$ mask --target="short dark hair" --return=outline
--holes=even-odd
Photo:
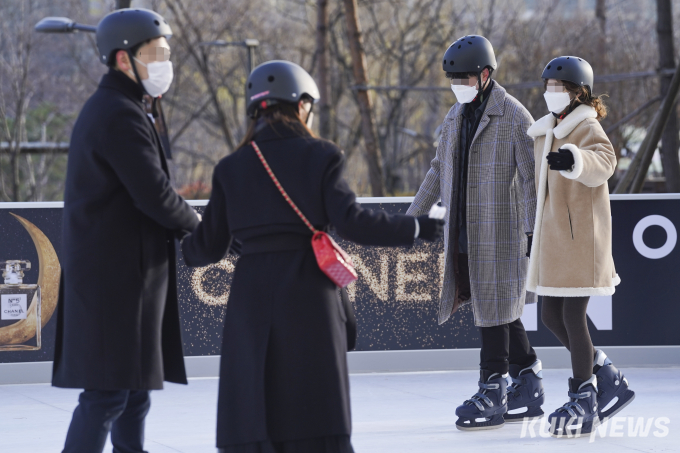
[[[477,77],[479,73],[471,72],[446,72],[446,77],[450,79],[460,79],[473,77]]]
[[[123,50],[127,49],[114,49],[109,56],[107,60],[107,66],[115,67],[117,63],[116,56],[117,52]],[[145,45],[152,41],[152,38],[142,42],[130,48],[129,50],[134,56],[140,48]]]

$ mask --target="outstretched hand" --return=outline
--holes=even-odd
[[[560,148],[557,152],[549,152],[546,158],[550,167],[550,170],[562,171],[567,170],[571,170],[575,163],[574,157],[571,151],[567,149]]]
[[[417,219],[420,229],[418,237],[424,240],[432,242],[435,241],[443,236],[443,230],[445,221],[441,219],[436,219],[430,218],[428,215],[418,216]]]

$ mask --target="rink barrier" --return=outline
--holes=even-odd
[[[384,256],[389,262],[389,282],[381,300],[377,296],[374,280],[370,288],[360,280],[351,295],[360,322],[358,350],[348,355],[349,368],[352,373],[446,371],[479,369],[478,330],[473,326],[471,310],[461,309],[443,326],[436,326],[437,272],[432,255],[443,253],[441,241],[432,245],[420,244],[410,249],[361,248],[348,243],[342,245],[363,258],[363,269],[380,279],[380,262]],[[664,236],[668,246],[671,236],[667,225],[665,237],[661,229],[663,222],[650,224],[659,226],[635,235],[645,217],[665,218],[671,229],[680,229],[680,194],[639,194],[633,195],[611,195],[614,226],[615,261],[624,281],[612,298],[594,298],[589,305],[588,316],[594,343],[601,345],[619,367],[680,367],[680,330],[675,325],[680,316],[680,295],[676,283],[680,270],[680,243],[663,259],[646,256],[661,253]],[[36,259],[34,247],[24,237],[26,232],[7,212],[22,213],[41,228],[59,252],[60,246],[62,201],[39,203],[0,203],[0,237],[8,238],[0,243],[1,259]],[[217,315],[207,327],[194,321],[209,319],[205,314],[220,312],[198,301],[190,288],[182,285],[183,299],[190,310],[182,314],[189,341],[185,341],[185,358],[189,377],[216,377],[219,367],[219,344],[222,322]],[[0,384],[8,384],[49,382],[52,366],[54,320],[43,331],[43,350],[36,352],[0,352]],[[542,324],[537,305],[526,305],[522,319],[530,339],[546,368],[569,368],[569,355]],[[394,197],[390,198],[358,198],[360,203],[394,212],[405,212],[413,197]],[[415,283],[400,284],[395,276],[400,265],[406,266],[406,278]],[[180,273],[185,282],[192,271],[181,264]],[[200,212],[206,204],[207,200],[190,201]],[[208,330],[211,336],[202,338],[190,335]],[[425,299],[407,300],[413,295],[430,297]],[[221,269],[228,271],[234,267],[228,263]],[[419,275],[428,277],[418,284]],[[194,312],[207,307],[212,311]],[[193,318],[187,322],[186,314],[191,314]]]
[[[348,353],[348,363],[350,374],[415,372],[437,372],[471,370],[479,370],[479,348],[463,349],[382,351],[355,351]],[[607,346],[603,348],[617,367],[624,370],[628,368],[680,368],[680,346]],[[0,385],[50,383],[52,372],[52,362],[26,362],[22,363],[0,363]],[[196,356],[184,357],[188,378],[215,378],[219,376],[220,356]],[[536,347],[535,350],[545,369],[571,369],[569,351],[562,347]]]

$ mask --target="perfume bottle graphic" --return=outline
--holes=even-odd
[[[3,276],[4,284],[0,285],[0,328],[12,326],[19,327],[19,323],[25,323],[29,329],[11,329],[22,334],[4,339],[0,337],[0,351],[16,351],[39,350],[41,346],[41,290],[38,284],[23,284],[24,271],[31,270],[31,262],[24,260],[9,260],[4,262],[0,261],[0,266],[4,266]]]

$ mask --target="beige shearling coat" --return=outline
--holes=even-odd
[[[614,150],[599,122],[594,108],[582,104],[557,124],[556,118],[550,113],[531,126],[527,132],[534,140],[537,195],[537,207],[531,255],[527,280],[527,290],[535,292],[539,295],[561,297],[604,296],[613,294],[620,280],[615,270],[612,254],[612,234],[610,202],[607,181],[613,174],[616,166],[616,158]],[[557,152],[559,148],[571,150],[576,164],[571,171],[550,171],[546,158],[549,152]]]

